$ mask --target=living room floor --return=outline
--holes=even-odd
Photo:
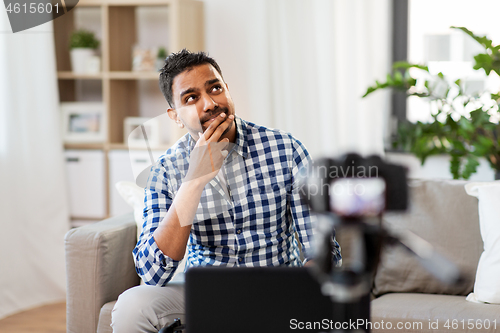
[[[66,304],[64,303],[59,303],[47,305],[22,312],[10,316],[0,320],[0,333],[31,333],[35,332],[40,333],[66,333]]]

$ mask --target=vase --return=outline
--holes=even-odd
[[[87,61],[93,57],[95,53],[95,50],[90,48],[73,48],[70,52],[70,53],[72,72],[81,74],[87,72]]]

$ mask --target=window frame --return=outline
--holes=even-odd
[[[408,61],[408,30],[409,0],[392,0],[392,63],[399,61]],[[406,93],[398,92],[393,91],[392,96],[392,116],[396,118],[398,122],[406,120],[407,111],[406,98]]]

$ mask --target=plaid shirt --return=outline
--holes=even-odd
[[[302,266],[296,232],[300,241],[305,260],[310,259],[313,217],[298,193],[298,174],[300,169],[307,166],[311,159],[302,143],[285,132],[256,125],[235,117],[237,133],[235,144],[224,161],[223,169],[227,177],[228,192],[223,190],[217,176],[205,186],[193,223],[187,247],[186,269],[193,266]],[[164,286],[172,277],[180,262],[165,256],[158,247],[153,237],[153,233],[168,211],[188,169],[190,153],[196,143],[187,133],[158,160],[152,169],[145,191],[144,223],[139,240],[133,252],[137,272],[146,284]],[[334,241],[334,260],[338,263],[341,258],[338,243]]]

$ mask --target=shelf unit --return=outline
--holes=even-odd
[[[100,150],[105,154],[106,204],[106,214],[103,218],[108,217],[110,212],[109,160],[108,155],[111,150],[124,150],[129,149],[124,141],[123,125],[126,117],[145,117],[144,112],[141,108],[141,92],[147,91],[158,94],[158,72],[144,72],[132,71],[133,46],[140,45],[140,25],[150,23],[140,21],[140,11],[146,9],[158,15],[166,14],[159,19],[166,29],[155,30],[154,34],[147,34],[149,39],[158,38],[157,46],[166,46],[168,52],[175,52],[185,48],[194,51],[204,51],[204,31],[203,2],[192,0],[148,0],[144,1],[120,0],[80,0],[75,8],[54,20],[54,37],[60,102],[80,101],[77,87],[87,84],[94,84],[100,92],[100,100],[105,106],[107,121],[107,139],[101,143],[77,143],[65,144],[65,149]],[[99,24],[101,72],[96,74],[76,74],[71,71],[69,48],[69,38],[71,33],[77,26],[78,10],[90,11],[99,18],[93,20]],[[170,144],[185,133],[172,125],[170,137],[172,142],[167,142],[161,150],[167,149]],[[163,110],[148,110],[148,117],[153,117],[165,112],[166,102]]]

